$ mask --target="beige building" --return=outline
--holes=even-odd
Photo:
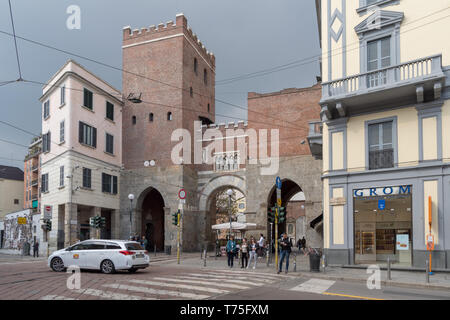
[[[69,60],[49,81],[43,89],[43,94],[40,99],[43,108],[41,170],[41,209],[42,219],[51,218],[51,231],[43,231],[41,250],[46,253],[48,244],[51,251],[67,246],[76,241],[97,237],[108,238],[118,237],[119,201],[118,191],[122,157],[121,152],[122,106],[121,93],[74,61]],[[106,227],[102,229],[100,234],[89,226],[89,217],[102,216],[106,218]]]
[[[450,221],[450,42],[446,41],[450,25],[448,0],[427,1],[426,6],[419,0],[316,0],[322,50],[322,67],[323,89],[320,103],[323,126],[324,246],[328,262],[342,264],[369,264],[390,261],[403,265],[423,268],[428,257],[426,243],[429,233],[434,237],[433,267],[438,268],[450,268],[450,236],[445,233]],[[429,196],[431,200],[432,219],[430,228],[428,211]]]
[[[8,213],[15,212],[23,209],[24,201],[24,174],[22,170],[18,168],[14,167],[0,165],[0,221],[4,221],[3,220]]]

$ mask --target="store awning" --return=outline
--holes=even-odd
[[[316,226],[320,224],[323,220],[323,211],[322,214],[317,217],[311,221],[310,226],[311,228],[315,229]]]
[[[234,230],[245,230],[256,229],[257,225],[254,223],[246,223],[232,222],[231,225],[231,229]],[[220,224],[217,224],[212,226],[212,229],[215,230],[229,230],[230,228],[230,223],[224,223]]]

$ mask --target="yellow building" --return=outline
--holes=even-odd
[[[6,166],[0,165],[0,221],[4,221],[3,220],[8,213],[15,212],[23,209],[24,201],[24,174],[22,170],[16,167]]]
[[[407,266],[424,267],[428,258],[426,240],[430,232],[434,237],[433,268],[450,268],[450,235],[447,231],[450,224],[450,42],[447,37],[450,26],[450,0],[436,0],[424,2],[420,0],[316,0],[322,51],[321,65],[323,85],[322,98],[320,102],[323,126],[324,248],[329,264],[368,264],[389,261]],[[432,219],[430,228],[428,210],[429,196],[431,200]]]

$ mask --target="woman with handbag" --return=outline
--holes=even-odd
[[[247,240],[248,239],[244,238],[242,243],[241,246],[241,268],[247,268],[248,262],[248,245]],[[244,263],[245,260],[245,265]]]
[[[254,238],[252,238],[249,247],[249,251],[250,257],[248,263],[247,269],[249,268],[251,263],[252,259],[254,259],[254,264],[253,269],[257,268],[256,267],[257,261],[257,253],[259,246],[257,242],[256,242]]]

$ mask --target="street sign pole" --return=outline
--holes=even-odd
[[[177,230],[178,228],[177,235],[177,264],[180,264],[180,237],[181,229],[180,231],[181,217],[181,213],[179,209],[178,214],[178,221]]]
[[[275,268],[278,268],[278,205],[276,206],[275,215]]]
[[[180,250],[181,244],[180,246],[181,238],[181,231],[182,233],[181,226],[181,220],[183,216],[184,206],[185,201],[186,197],[186,192],[184,188],[180,189],[178,193],[179,201],[179,208],[177,214],[177,264],[180,264]]]

